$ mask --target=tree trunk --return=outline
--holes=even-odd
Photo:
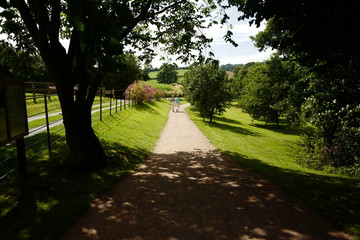
[[[91,120],[91,111],[83,111],[79,109],[74,115],[67,119],[64,118],[64,122],[66,130],[66,136],[67,144],[74,158],[75,163],[84,168],[89,169],[106,166],[106,155],[103,148],[92,127]]]
[[[72,155],[75,165],[85,169],[93,169],[99,167],[105,166],[107,157],[103,148],[92,127],[91,116],[91,109],[94,97],[82,93],[88,91],[88,84],[82,85],[80,84],[76,100],[74,100],[74,85],[72,79],[71,73],[65,74],[63,72],[54,76],[54,78],[61,106],[66,135],[66,141]],[[79,76],[83,78],[87,76]],[[95,92],[93,94],[95,97]]]
[[[213,121],[214,110],[212,109],[211,108],[210,113],[209,120],[211,124]]]

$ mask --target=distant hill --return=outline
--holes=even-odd
[[[239,66],[243,66],[246,64],[228,64],[224,65],[221,65],[220,68],[221,69],[223,70],[232,72],[235,67]]]

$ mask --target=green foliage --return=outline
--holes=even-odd
[[[230,98],[229,84],[226,72],[222,70],[220,70],[218,64],[211,62],[206,63],[192,68],[185,74],[183,82],[185,96],[188,100],[201,114],[204,118],[208,118],[212,122],[214,114],[220,114],[224,112],[226,108],[229,104]]]
[[[176,70],[177,67],[176,64],[173,64],[165,63],[161,65],[160,70],[157,75],[157,79],[159,83],[163,83],[167,84],[176,83],[178,80],[178,74]]]
[[[29,54],[29,52],[24,51],[16,49],[11,45],[7,43],[0,39],[0,74],[5,77],[9,79],[19,80],[24,81],[30,81],[49,82],[51,81],[50,76],[48,72],[44,63],[41,58],[38,54]]]
[[[282,60],[279,56],[273,55],[270,59],[263,64],[258,63],[246,65],[237,72],[237,77],[234,83],[235,95],[238,99],[239,106],[246,112],[250,114],[254,119],[278,123],[280,117],[285,117],[287,122],[296,125],[302,122],[301,107],[305,100],[308,83],[307,77],[309,76],[307,70],[301,67],[295,62]]]
[[[303,107],[304,114],[308,117],[309,121],[317,127],[315,134],[308,136],[305,140],[309,147],[308,151],[303,151],[307,154],[306,159],[309,159],[310,165],[318,164],[322,168],[330,167],[345,168],[359,168],[360,158],[360,104],[359,100],[360,94],[360,90],[359,85],[355,83],[355,78],[350,83],[345,73],[340,76],[333,75],[317,79],[311,83],[310,90],[312,94],[307,100]],[[351,74],[350,69],[347,74]],[[327,81],[321,79],[328,79]]]
[[[225,71],[232,71],[230,72],[235,71],[233,70],[237,67],[240,67],[244,65],[242,64],[227,64],[225,65],[221,65],[220,68],[221,69]]]
[[[141,80],[145,81],[149,81],[150,79],[149,72],[150,74],[150,69],[149,67],[145,67],[141,72],[141,77],[140,75]]]
[[[305,115],[316,127],[316,133],[305,141],[304,145],[309,147],[307,159],[312,159],[309,165],[323,165],[323,167],[341,167],[358,166],[360,156],[358,151],[360,143],[359,132],[360,127],[359,120],[360,90],[359,80],[360,72],[360,46],[356,29],[359,29],[360,16],[357,11],[355,2],[342,2],[310,1],[303,0],[295,1],[278,0],[272,1],[260,1],[250,0],[244,1],[230,0],[228,4],[237,6],[242,13],[241,19],[251,18],[250,22],[259,25],[261,21],[267,20],[266,29],[253,38],[256,45],[262,50],[270,47],[298,61],[301,65],[309,67],[315,77],[311,79],[309,91],[310,95],[303,108]]]
[[[129,85],[135,81],[140,79],[142,72],[139,61],[134,54],[128,52],[128,53],[114,57],[116,59],[116,63],[117,67],[115,68],[113,72],[108,72],[105,76],[103,80],[103,86],[107,89],[126,89]]]

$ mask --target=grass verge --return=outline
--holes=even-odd
[[[359,179],[346,177],[313,170],[305,168],[296,163],[292,153],[292,148],[296,147],[296,144],[302,131],[298,129],[292,129],[285,125],[281,125],[278,129],[276,126],[258,121],[252,121],[251,117],[247,114],[242,113],[240,109],[234,108],[230,108],[224,115],[215,117],[215,122],[211,124],[205,121],[195,112],[188,110],[190,117],[200,129],[221,152],[235,160],[241,165],[255,171],[260,172],[279,185],[286,191],[291,193],[319,214],[333,222],[339,228],[355,236],[360,239],[360,184]]]
[[[169,109],[168,102],[155,102],[151,104],[135,105],[125,111],[114,114],[94,123],[94,128],[109,156],[110,167],[101,170],[90,172],[83,172],[69,168],[66,163],[70,161],[64,141],[53,146],[53,158],[49,159],[46,151],[37,158],[28,163],[30,177],[28,183],[20,183],[15,174],[10,175],[0,182],[0,239],[31,239],[42,240],[55,239],[70,225],[75,221],[76,217],[84,213],[88,207],[91,200],[125,176],[147,158],[151,152],[166,122]]]

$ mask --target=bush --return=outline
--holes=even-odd
[[[126,99],[131,100],[129,99],[134,100],[139,103],[146,102],[152,102],[153,99],[160,99],[164,97],[164,92],[161,90],[153,88],[151,85],[147,84],[142,81],[139,82],[134,82],[133,84],[129,85],[125,92],[125,95]]]
[[[308,132],[303,135],[298,148],[296,151],[296,155],[297,161],[301,164],[313,169],[322,170],[333,173],[339,173],[345,175],[356,177],[360,177],[360,148],[358,145],[360,141],[360,132],[358,128],[349,128],[335,134],[336,136],[331,143],[326,143],[319,133],[318,129],[311,132]]]

